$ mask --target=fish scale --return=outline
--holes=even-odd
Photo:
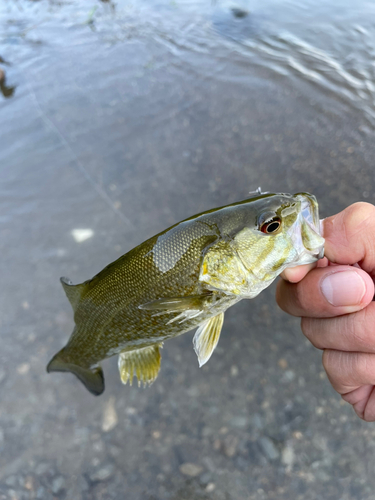
[[[98,395],[104,391],[104,377],[99,363],[104,359],[118,353],[120,375],[123,382],[131,382],[134,375],[143,383],[151,383],[157,376],[160,365],[160,349],[162,342],[199,326],[193,341],[200,366],[209,359],[219,339],[225,310],[244,298],[253,298],[265,288],[287,267],[315,261],[322,256],[324,239],[319,234],[318,206],[315,197],[306,193],[299,193],[295,195],[265,193],[246,200],[204,212],[176,224],[141,244],[110,264],[90,280],[75,286],[64,278],[62,284],[74,311],[75,328],[66,346],[54,356],[47,367],[47,371],[68,371],[74,373],[92,393]],[[271,220],[272,234],[266,232]],[[306,220],[303,214],[309,214]]]

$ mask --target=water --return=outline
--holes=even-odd
[[[358,200],[374,202],[375,48],[375,3],[368,1],[296,2],[123,1],[53,1],[3,0],[0,5],[0,65],[6,76],[0,84],[0,267],[3,288],[0,297],[0,498],[129,498],[133,499],[230,498],[372,498],[374,480],[366,465],[374,462],[370,426],[361,423],[331,390],[321,371],[320,354],[306,344],[300,335],[298,322],[277,311],[271,289],[252,303],[243,302],[228,312],[218,350],[204,369],[198,369],[189,334],[170,342],[163,350],[162,372],[157,382],[147,392],[120,386],[115,358],[104,363],[107,387],[104,397],[95,399],[71,376],[45,374],[46,361],[64,344],[72,329],[72,315],[58,280],[64,274],[77,283],[92,276],[112,260],[155,233],[194,213],[240,199],[256,188],[286,192],[309,191],[317,195],[324,217]],[[117,420],[110,432],[104,422],[114,404]]]

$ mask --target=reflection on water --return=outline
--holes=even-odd
[[[1,43],[3,52],[11,53],[15,60],[28,52],[31,58],[36,44],[52,46],[62,42],[60,28],[67,28],[76,43],[86,43],[82,28],[87,25],[105,45],[134,39],[141,40],[149,39],[168,48],[172,55],[182,57],[187,52],[199,53],[213,51],[221,51],[220,58],[231,57],[230,53],[237,54],[239,64],[249,63],[262,66],[275,73],[276,77],[296,82],[300,91],[309,94],[312,87],[319,93],[314,100],[319,102],[321,97],[333,112],[344,115],[350,108],[364,114],[364,129],[375,126],[375,44],[372,21],[375,16],[375,3],[361,0],[352,6],[343,0],[332,3],[322,2],[277,2],[270,0],[261,3],[243,0],[236,3],[224,1],[214,3],[204,0],[154,0],[147,2],[136,0],[132,3],[122,0],[116,2],[103,0],[89,6],[86,2],[51,2],[44,0],[37,2],[26,0],[14,2],[9,0],[0,6]],[[2,86],[3,95],[12,95],[14,88]]]

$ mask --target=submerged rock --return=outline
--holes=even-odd
[[[279,459],[280,455],[280,453],[271,439],[265,436],[264,436],[259,439],[259,444],[264,455],[269,461],[273,461]]]
[[[239,7],[232,7],[231,10],[233,14],[234,17],[239,18],[243,18],[247,16],[248,16],[249,12],[244,9],[243,9]]]

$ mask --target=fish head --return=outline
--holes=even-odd
[[[238,256],[249,274],[249,287],[255,290],[261,290],[277,277],[286,268],[312,263],[324,256],[324,239],[321,235],[317,200],[313,195],[306,193],[298,193],[293,195],[285,194],[273,194],[262,197],[253,202],[252,213],[249,224],[234,235],[234,243]]]

